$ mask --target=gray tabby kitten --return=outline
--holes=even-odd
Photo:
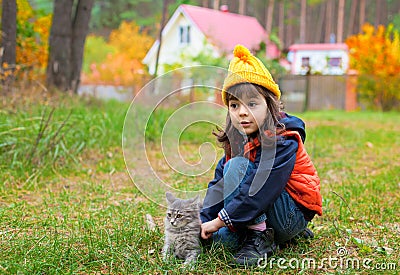
[[[200,233],[201,227],[199,214],[200,210],[200,203],[198,195],[194,198],[185,200],[177,198],[171,193],[167,192],[166,197],[168,204],[167,214],[164,221],[165,227],[165,241],[163,249],[163,258],[165,261],[170,253],[178,258],[185,260],[184,264],[189,265],[194,264],[200,252]]]

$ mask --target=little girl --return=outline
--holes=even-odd
[[[308,222],[312,220],[315,214],[322,215],[322,199],[320,193],[320,183],[317,173],[303,145],[306,136],[304,122],[296,117],[280,112],[279,108],[280,90],[268,71],[259,59],[252,55],[247,48],[237,44],[234,50],[234,56],[229,65],[229,73],[224,82],[222,97],[223,101],[228,107],[228,111],[225,130],[217,134],[218,141],[223,144],[225,155],[217,164],[214,179],[209,183],[201,214],[201,237],[208,240],[211,236],[214,241],[222,243],[232,249],[237,250],[234,259],[239,265],[256,265],[259,259],[270,255],[276,251],[277,246],[305,232],[312,236],[312,232],[307,227]]]

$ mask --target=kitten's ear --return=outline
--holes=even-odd
[[[171,204],[176,200],[176,198],[172,193],[168,192],[166,192],[166,198],[168,203]]]
[[[202,205],[201,200],[200,201],[200,197],[198,194],[197,196],[189,200],[190,204],[199,206],[201,209]]]

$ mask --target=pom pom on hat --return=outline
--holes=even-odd
[[[228,76],[225,78],[222,91],[222,98],[223,102],[227,105],[226,91],[231,87],[237,84],[244,83],[250,83],[257,84],[266,88],[270,91],[279,99],[281,94],[279,87],[275,82],[272,77],[270,73],[259,59],[253,55],[251,53],[247,48],[241,45],[236,45],[233,52],[234,56],[230,62],[228,70],[229,70]]]
[[[234,50],[233,53],[235,57],[237,57],[243,61],[246,62],[249,57],[252,56],[251,52],[245,47],[241,45],[237,45]]]

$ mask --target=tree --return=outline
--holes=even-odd
[[[279,13],[278,18],[279,16],[278,23],[278,35],[279,39],[283,44],[284,42],[284,30],[285,12],[284,4],[283,0],[280,0],[278,6],[279,4]]]
[[[374,26],[377,27],[381,24],[383,23],[384,17],[383,19],[385,13],[387,13],[386,8],[387,10],[387,0],[383,1],[379,0],[376,0],[375,3],[375,20]]]
[[[154,40],[144,32],[140,32],[140,27],[134,22],[127,22],[123,21],[117,30],[112,31],[109,37],[109,43],[105,42],[104,38],[91,35],[88,37],[85,49],[85,63],[89,61],[86,59],[90,57],[87,71],[82,74],[82,82],[96,84],[100,83],[121,86],[127,86],[136,88],[144,85],[144,81],[148,80],[144,66],[141,62],[150,48]]]
[[[160,17],[161,12],[162,0],[96,0],[93,7],[92,16],[90,27],[91,32],[102,35],[108,35],[111,30],[118,28],[122,21],[135,21],[138,25],[147,30],[152,34],[156,35],[158,25],[154,24],[156,18]]]
[[[162,15],[159,33],[158,40],[158,45],[156,57],[155,67],[155,71],[154,76],[157,76],[158,67],[160,52],[162,44],[162,33],[166,23],[167,13],[168,6],[169,2],[169,0],[163,0],[163,6]]]
[[[16,63],[14,75],[16,80],[32,81],[38,81],[42,83],[45,79],[46,70],[48,58],[48,43],[52,17],[52,14],[47,14],[41,11],[34,10],[28,1],[29,0],[17,0],[17,25],[16,48]]]
[[[220,9],[220,0],[213,0],[213,9],[218,10]]]
[[[327,0],[325,24],[325,38],[324,42],[327,43],[331,42],[332,27],[332,23],[333,5],[333,0]]]
[[[364,24],[362,33],[349,37],[346,41],[349,48],[351,68],[357,70],[359,76],[358,80],[359,90],[362,99],[365,99],[369,107],[375,108],[377,107],[383,111],[387,111],[400,108],[400,75],[400,34],[391,24],[386,28],[382,25],[377,28],[369,24]]]
[[[337,31],[337,43],[342,43],[343,41],[343,26],[344,22],[345,4],[345,0],[339,0],[338,13]]]
[[[285,45],[288,46],[294,43],[296,39],[295,38],[294,31],[295,19],[296,21],[295,4],[297,3],[292,2],[288,2],[287,5],[288,5],[287,9],[288,9],[287,13],[285,13],[286,33]]]
[[[351,2],[350,12],[347,34],[349,36],[354,33],[353,32],[355,24],[356,9],[357,9],[358,0],[354,0],[352,1]]]
[[[239,0],[239,8],[238,13],[244,15],[246,14],[246,0]]]
[[[310,32],[313,38],[312,38],[310,42],[315,42],[320,43],[324,41],[323,35],[324,31],[324,21],[325,17],[326,5],[318,3],[320,5],[317,7],[317,11],[314,13],[317,15],[317,19],[316,17],[315,21],[311,21],[308,25],[308,26],[313,25],[315,26],[314,31]]]
[[[16,16],[17,10],[16,5],[16,1],[11,0],[7,0],[2,2],[2,17],[1,22],[2,26],[1,33],[1,41],[0,58],[1,72],[3,76],[4,74],[4,79],[2,79],[6,85],[12,81],[13,77],[13,68],[15,67],[16,59]]]
[[[359,29],[361,33],[363,26],[365,22],[366,10],[366,0],[360,0],[359,11]]]
[[[265,26],[267,34],[270,35],[271,35],[272,31],[273,12],[274,10],[274,0],[270,0],[268,3],[268,6],[266,10],[266,22]]]
[[[306,23],[307,5],[307,1],[305,0],[301,0],[300,18],[300,43],[305,43],[306,31]]]
[[[89,28],[89,22],[94,0],[56,0],[54,3],[53,19],[50,33],[49,44],[49,59],[47,67],[47,85],[54,86],[64,91],[72,90],[76,93],[80,82],[80,74],[82,65],[84,44]]]

